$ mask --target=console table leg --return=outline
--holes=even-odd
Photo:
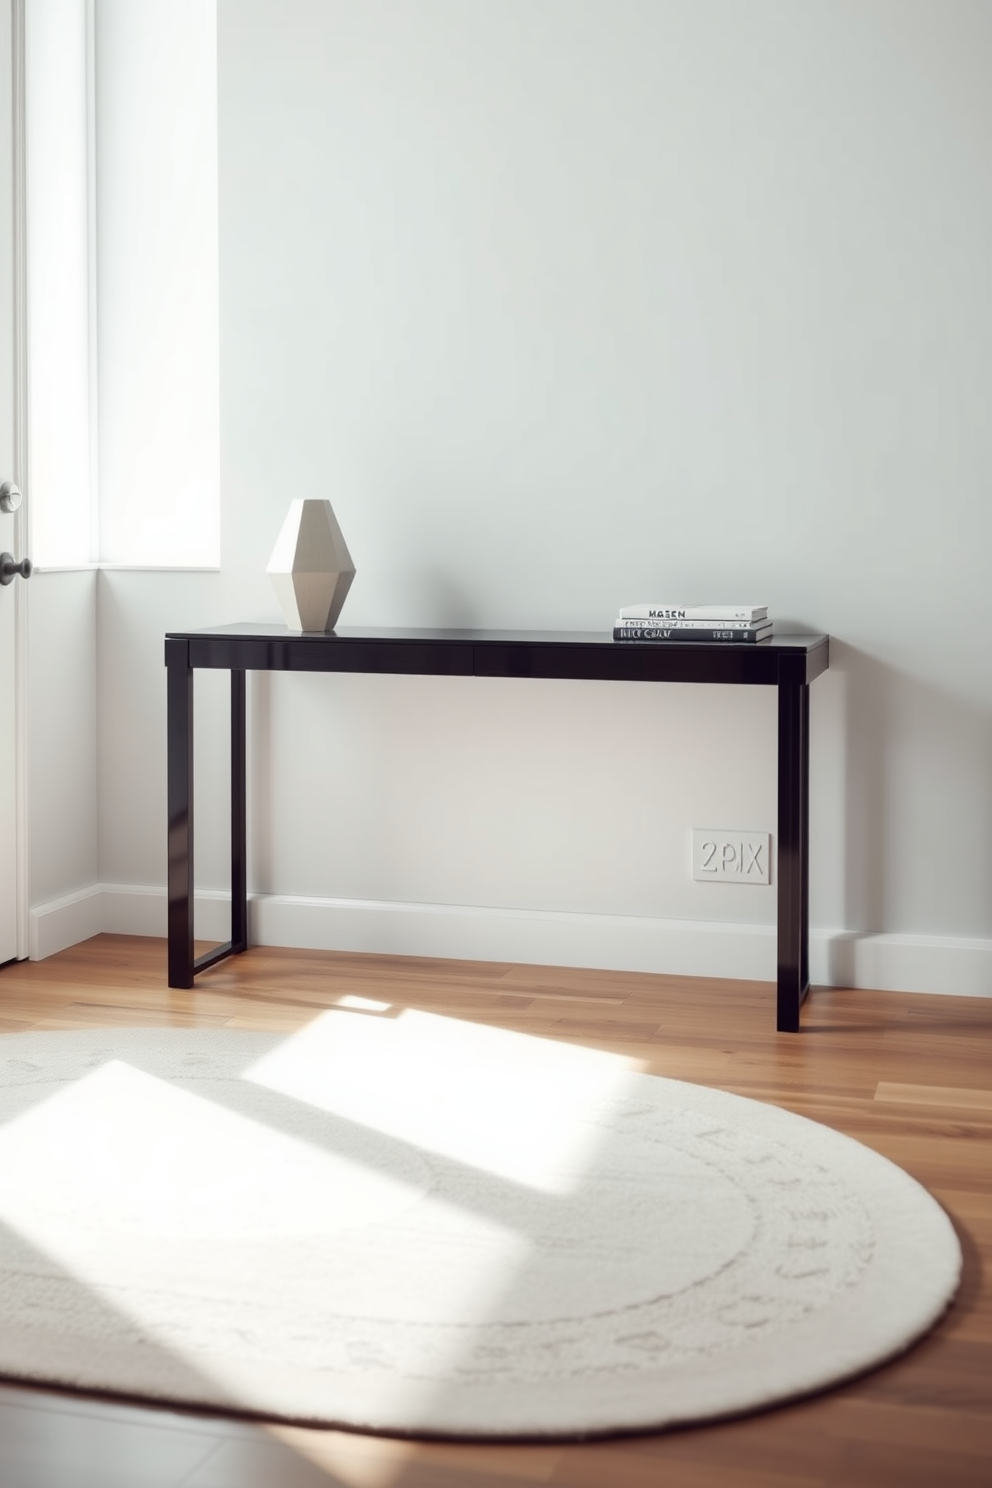
[[[167,681],[167,795],[168,817],[168,985],[174,988],[191,988],[194,983],[193,901],[192,869],[193,839],[192,791],[193,787],[193,672],[189,664],[188,645],[182,641],[166,640]]]
[[[800,1026],[800,1007],[808,991],[808,838],[809,754],[809,684],[780,683],[778,691],[778,899],[777,1030],[797,1033]]]
[[[246,760],[246,674],[244,670],[231,669],[231,692],[231,949],[234,954],[246,950],[248,945],[247,888],[247,831],[246,808],[247,783]]]
[[[802,731],[801,787],[801,871],[802,875],[801,892],[800,936],[800,976],[801,998],[805,998],[809,990],[809,814],[809,685],[801,687]]]

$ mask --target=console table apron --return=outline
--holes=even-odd
[[[829,642],[826,636],[778,635],[762,643],[622,643],[602,634],[343,628],[331,634],[292,632],[281,626],[238,624],[195,632],[168,633],[165,642],[168,689],[168,982],[174,988],[192,988],[197,973],[248,946],[247,886],[245,673],[250,670],[705,683],[778,687],[777,958],[777,1029],[798,1032],[801,1006],[808,990],[808,882],[809,684],[829,666]],[[193,896],[193,672],[200,667],[231,672],[231,940],[198,958],[194,958]]]

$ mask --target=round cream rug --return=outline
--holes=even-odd
[[[412,1434],[539,1437],[644,1429],[749,1411],[830,1385],[902,1351],[940,1317],[959,1283],[960,1247],[945,1212],[909,1175],[853,1140],[770,1105],[640,1073],[619,1056],[352,998],[290,1037],[223,1030],[158,1029],[19,1034],[0,1037],[0,1372],[7,1376],[306,1421]]]

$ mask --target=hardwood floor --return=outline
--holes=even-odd
[[[928,1187],[950,1213],[963,1243],[966,1267],[961,1292],[945,1321],[907,1355],[859,1380],[822,1396],[746,1419],[665,1434],[582,1444],[499,1446],[413,1443],[219,1418],[0,1382],[0,1488],[494,1488],[535,1484],[585,1488],[947,1488],[992,1481],[992,1000],[835,990],[813,992],[800,1036],[776,1034],[770,984],[257,948],[204,974],[190,993],[166,988],[164,941],[103,935],[47,961],[9,966],[0,973],[0,1031],[118,1025],[224,1026],[292,1031],[345,996],[356,996],[621,1052],[647,1071],[716,1086],[787,1107],[841,1129],[898,1162]]]

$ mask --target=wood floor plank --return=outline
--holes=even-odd
[[[533,1482],[570,1488],[871,1488],[969,1488],[992,1481],[992,1223],[992,1000],[816,988],[804,1010],[802,1034],[779,1035],[773,1030],[773,987],[766,983],[260,948],[211,968],[190,992],[165,987],[163,941],[102,935],[45,961],[0,970],[0,1030],[111,1026],[227,1026],[290,1034],[351,997],[386,1003],[385,1017],[417,1011],[602,1050],[648,1072],[719,1087],[783,1106],[845,1132],[899,1163],[933,1191],[959,1229],[965,1253],[963,1289],[942,1325],[901,1359],[822,1396],[737,1421],[612,1441],[534,1447],[403,1442],[165,1410],[26,1386],[0,1385],[0,1485],[4,1488],[183,1488],[487,1488]]]
[[[992,1089],[968,1089],[959,1087],[916,1084],[904,1084],[888,1081],[880,1081],[876,1087],[874,1099],[878,1101],[950,1109],[961,1109],[978,1112],[987,1112],[992,1118]]]
[[[362,1484],[394,1479],[415,1461],[425,1468],[432,1466],[449,1474],[457,1472],[482,1476],[495,1473],[514,1482],[537,1484],[549,1482],[565,1451],[561,1446],[505,1446],[495,1456],[489,1446],[453,1443],[416,1443],[400,1439],[363,1437],[356,1434],[285,1426],[269,1426],[269,1435],[325,1470]]]

